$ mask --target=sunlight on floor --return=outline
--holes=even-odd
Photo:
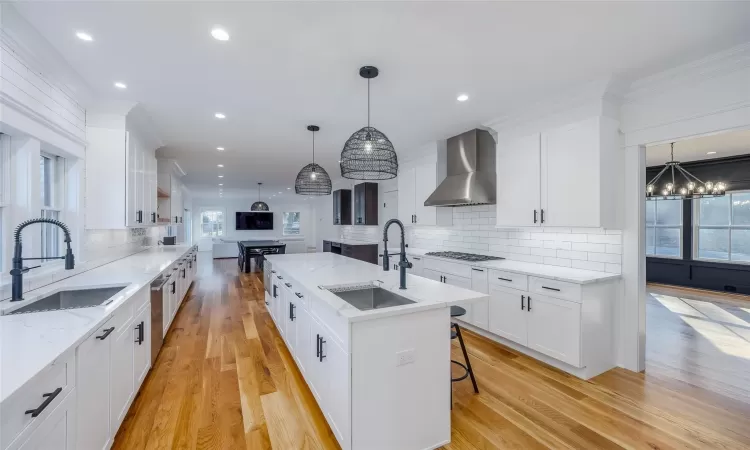
[[[685,302],[681,298],[665,295],[652,293],[650,295],[665,307],[675,314],[693,316],[703,318],[707,318],[706,316]]]
[[[730,312],[713,303],[705,301],[683,298],[681,299],[697,310],[704,314],[709,319],[720,322],[734,325],[738,325],[746,327],[750,327],[750,323],[734,315]]]
[[[682,317],[682,320],[689,325],[699,333],[718,349],[724,353],[733,356],[745,359],[750,359],[750,343],[722,324],[707,321],[690,317]]]

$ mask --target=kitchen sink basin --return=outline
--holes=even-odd
[[[84,308],[98,306],[104,303],[110,298],[125,288],[127,286],[117,286],[115,287],[70,290],[63,290],[42,298],[30,304],[9,313],[9,315],[37,312]]]
[[[333,293],[346,302],[362,311],[399,306],[415,303],[415,302],[404,297],[382,288],[370,285],[358,287],[342,287],[328,289]]]

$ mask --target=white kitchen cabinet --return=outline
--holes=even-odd
[[[164,173],[159,172],[157,179],[157,184],[161,195],[158,199],[158,210],[157,208],[158,223],[176,225],[184,223],[184,208],[182,194],[182,183],[176,174]]]
[[[410,224],[452,226],[452,209],[424,206],[425,200],[433,193],[437,186],[437,168],[436,163],[432,162],[413,167],[401,169],[397,177],[398,185],[398,217],[406,225]]]
[[[408,256],[409,261],[412,263],[412,268],[407,269],[407,273],[418,276],[423,276],[424,263],[421,256]]]
[[[306,307],[299,307],[295,312],[296,316],[297,338],[296,351],[294,356],[297,361],[300,371],[307,378],[309,364],[314,361],[312,349],[313,349],[313,342],[311,338],[311,323],[312,319]]]
[[[426,278],[466,289],[471,289],[471,279],[447,273],[425,268],[423,271],[423,276]]]
[[[296,292],[289,288],[285,294],[286,299],[285,312],[285,323],[286,339],[292,354],[296,354],[298,350],[297,339],[297,323],[296,318],[299,308],[299,301]]]
[[[527,344],[527,329],[528,315],[526,310],[526,306],[528,293],[495,285],[491,285],[489,289],[490,296],[489,305],[489,312],[488,329],[493,333],[517,343],[526,346]]]
[[[44,421],[27,436],[22,436],[10,445],[7,450],[75,450],[81,447],[76,447],[76,391],[74,388],[55,408],[44,420]]]
[[[134,379],[135,375],[134,360],[134,347],[135,335],[131,322],[125,326],[125,330],[116,330],[113,334],[111,344],[110,373],[110,427],[113,432],[118,429],[127,412],[131,400],[134,395]]]
[[[488,309],[489,303],[489,299],[484,299],[474,303],[463,305],[467,310],[467,317],[470,324],[485,330],[489,329],[488,321],[489,317],[489,313]],[[488,269],[476,267],[472,267],[471,290],[485,294],[489,294],[488,287]]]
[[[532,294],[527,298],[528,336],[527,347],[577,367],[581,367],[581,304],[538,294]]]
[[[149,304],[136,316],[133,326],[135,339],[134,340],[134,371],[135,387],[140,386],[145,378],[151,366],[151,309]]]
[[[77,348],[77,431],[77,450],[101,450],[111,445],[112,430],[110,426],[110,397],[111,387],[110,378],[111,356],[111,341],[116,337],[112,334],[116,331],[112,325],[115,320],[113,317],[100,327]]]
[[[500,141],[497,146],[496,162],[497,182],[497,226],[529,226],[594,227],[617,228],[618,224],[615,198],[619,195],[619,175],[621,153],[617,123],[606,117],[594,117],[582,121],[524,136]]]

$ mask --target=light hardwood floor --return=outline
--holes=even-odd
[[[585,382],[469,332],[464,334],[481,393],[475,396],[468,380],[454,384],[454,398],[452,442],[447,449],[542,448],[637,448],[746,449],[750,447],[750,408],[748,375],[748,348],[718,328],[715,336],[685,319],[719,322],[743,329],[734,333],[749,340],[748,308],[738,304],[739,310],[729,313],[746,323],[738,323],[709,306],[682,300],[710,320],[680,306],[680,301],[656,298],[649,301],[648,340],[649,366],[645,375],[617,369]],[[200,276],[176,317],[163,349],[115,440],[115,449],[256,449],[339,448],[264,307],[262,278],[252,274],[238,274],[235,260],[200,260]],[[454,346],[452,358],[461,360],[460,350]]]

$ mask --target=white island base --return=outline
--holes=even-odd
[[[487,295],[410,275],[407,279],[407,290],[398,290],[398,271],[385,272],[378,266],[329,253],[292,255],[268,255],[273,273],[271,294],[266,293],[266,303],[275,323],[341,446],[345,449],[394,449],[417,450],[437,448],[450,442],[451,427],[450,420],[450,305],[485,300]],[[327,289],[338,286],[376,281],[383,288],[414,301],[410,304],[366,311],[359,311]]]

